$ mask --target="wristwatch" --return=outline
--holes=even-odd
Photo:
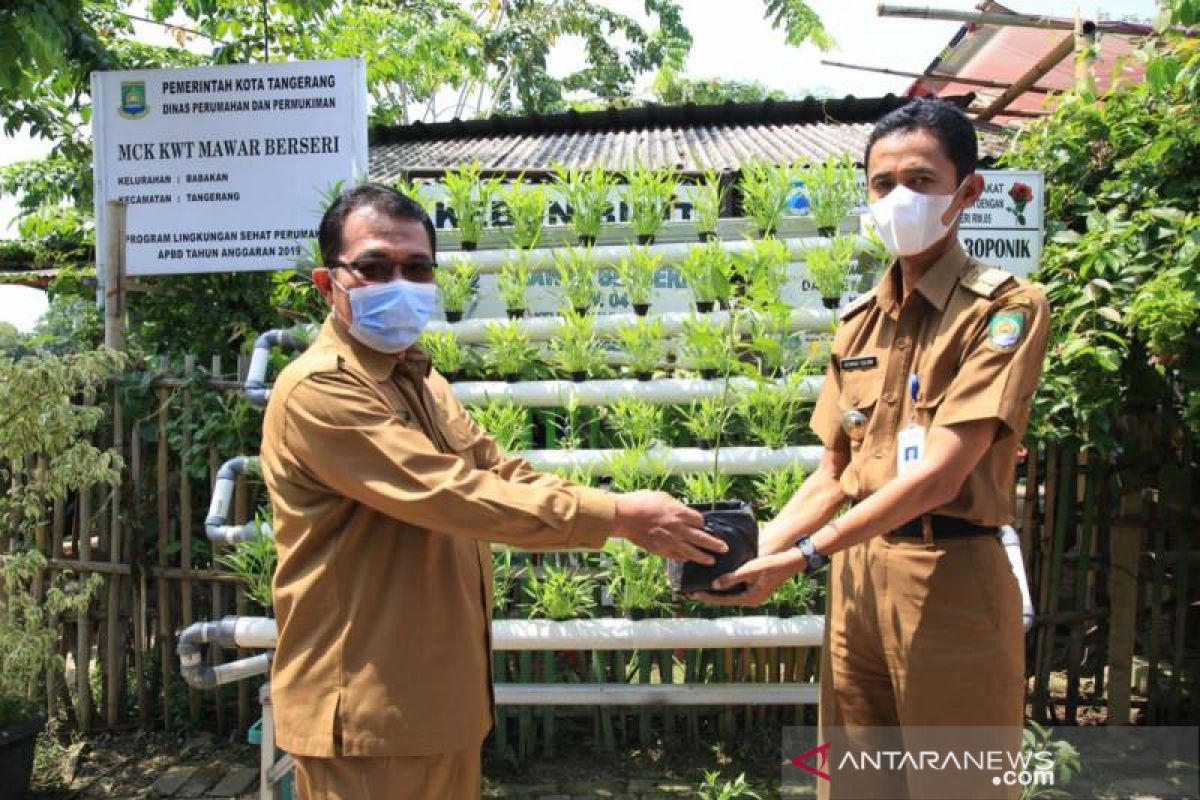
[[[811,576],[816,572],[823,568],[829,561],[828,557],[816,551],[815,547],[810,536],[804,536],[797,542],[795,546],[805,558],[805,566],[803,571],[806,576]]]

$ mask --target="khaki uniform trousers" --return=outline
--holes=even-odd
[[[481,747],[456,752],[424,756],[370,757],[343,756],[334,758],[295,757],[296,789],[300,800],[479,800],[482,794]]]
[[[931,731],[908,730],[908,726],[1004,726],[1004,731],[980,731],[981,740],[969,742],[975,750],[990,735],[989,749],[1019,750],[1024,716],[1025,660],[1020,591],[1003,546],[995,535],[934,539],[880,535],[836,554],[831,559],[829,605],[821,665],[820,721],[822,729],[837,725],[855,750],[902,749],[915,753],[930,742]],[[951,774],[903,768],[888,773],[843,772],[818,782],[818,798],[1018,798],[1021,788],[992,784],[993,773],[965,772]],[[952,780],[967,781],[970,785],[947,789]],[[830,748],[831,768],[837,763],[836,745]],[[888,747],[879,748],[881,736],[893,738]],[[871,731],[870,726],[890,726],[891,732]],[[819,741],[831,740],[823,729]]]

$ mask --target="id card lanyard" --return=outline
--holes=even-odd
[[[919,394],[919,381],[918,376],[914,373],[909,375],[909,383],[910,411],[908,424],[898,432],[897,441],[897,476],[902,475],[914,466],[922,459],[924,452],[926,428],[917,422],[916,409],[916,401]]]

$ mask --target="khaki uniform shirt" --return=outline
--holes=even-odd
[[[844,310],[823,387],[812,417],[812,428],[828,449],[844,440],[843,415],[854,408],[868,419],[861,441],[850,441],[851,460],[840,478],[844,493],[857,500],[864,500],[896,475],[897,434],[914,421],[925,428],[993,418],[1001,422],[995,441],[966,479],[956,499],[931,513],[963,518],[982,525],[999,525],[1011,522],[1016,452],[1026,430],[1032,396],[1040,377],[1049,329],[1049,307],[1038,286],[977,262],[956,242],[919,280],[905,301],[901,296],[900,264],[894,263],[875,289]],[[914,403],[909,391],[909,374],[917,375],[919,389]]]
[[[295,755],[321,757],[426,755],[478,747],[493,723],[490,639],[492,564],[488,540],[536,548],[601,547],[616,514],[613,496],[535,472],[524,460],[504,458],[491,438],[469,417],[425,355],[414,348],[396,357],[372,351],[350,337],[344,325],[330,316],[313,345],[282,372],[273,389],[264,420],[262,470],[272,500],[278,556],[273,592],[279,635],[270,679],[279,747]]]

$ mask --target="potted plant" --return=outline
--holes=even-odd
[[[635,322],[619,325],[612,340],[620,346],[629,358],[629,367],[638,381],[649,381],[654,371],[666,357],[665,328],[660,320],[650,320],[640,319]]]
[[[826,245],[808,249],[805,253],[805,261],[809,277],[819,292],[824,307],[831,310],[838,308],[854,254],[855,236],[834,236]]]
[[[530,278],[530,272],[528,259],[524,253],[519,253],[503,261],[498,281],[498,291],[505,304],[507,314],[510,319],[517,319],[523,317],[526,309],[526,291]]]
[[[596,242],[604,219],[611,211],[613,206],[610,196],[616,185],[615,179],[602,169],[579,170],[566,168],[562,165],[554,165],[555,184],[568,207],[572,227],[581,246],[593,246]]]
[[[684,342],[682,348],[683,353],[693,361],[702,378],[711,380],[720,376],[731,364],[731,355],[727,338],[723,327],[706,319],[693,318],[684,320]]]
[[[626,288],[632,307],[637,315],[644,316],[648,313],[651,293],[654,287],[657,272],[662,260],[661,256],[653,253],[644,247],[630,248],[628,255],[619,262],[616,268],[616,273],[622,285]]]
[[[457,168],[446,171],[443,176],[443,183],[446,189],[448,203],[453,211],[457,226],[460,232],[462,249],[468,251],[475,250],[484,225],[490,212],[492,199],[501,184],[498,178],[482,179],[480,162],[461,163]]]
[[[60,674],[64,666],[58,648],[61,635],[58,619],[70,612],[82,619],[103,580],[94,573],[82,579],[66,571],[47,576],[47,559],[35,546],[38,531],[46,528],[49,507],[72,492],[99,484],[112,491],[119,483],[120,456],[95,448],[89,436],[104,419],[103,409],[76,399],[104,389],[107,380],[123,364],[121,356],[105,349],[60,355],[40,352],[30,347],[32,352],[17,359],[0,358],[0,408],[4,408],[4,425],[0,426],[0,460],[3,464],[5,490],[0,496],[0,533],[6,543],[4,558],[0,563],[0,704],[0,768],[5,796],[26,797],[33,764],[36,738],[46,721],[37,701],[46,673]],[[79,533],[91,537],[90,519]],[[39,583],[44,591],[43,600],[34,591]],[[27,466],[36,455],[38,466]]]
[[[215,556],[216,562],[227,569],[242,583],[244,596],[269,613],[274,606],[271,587],[277,561],[276,543],[272,536],[265,533],[270,514],[269,509],[263,508],[256,513],[257,534],[251,539],[240,541],[227,551]]]
[[[711,241],[701,245],[694,245],[689,249],[680,266],[680,272],[692,290],[697,310],[702,313],[712,311],[717,301],[728,301],[730,294],[730,276],[732,269],[732,259],[719,241]]]
[[[856,183],[854,167],[848,155],[839,158],[829,157],[823,161],[809,166],[803,171],[801,179],[808,199],[811,217],[821,236],[832,238],[845,216],[859,204],[860,192]]]
[[[458,262],[442,266],[433,271],[438,292],[447,322],[455,323],[461,320],[466,306],[472,298],[478,285],[478,272],[474,265],[467,262]]]
[[[716,504],[728,498],[733,487],[733,480],[732,476],[716,471],[706,471],[702,473],[687,474],[682,477],[683,489],[683,495],[687,502],[698,505],[705,504]]]
[[[404,178],[400,178],[393,183],[393,188],[419,205],[433,218],[434,214],[436,203],[426,190],[426,184]]]
[[[469,412],[477,424],[493,438],[499,448],[507,454],[528,448],[531,439],[530,424],[528,409],[505,399],[494,399],[484,405],[470,407]]]
[[[759,498],[759,504],[772,516],[778,516],[800,488],[807,476],[807,472],[799,462],[792,462],[786,466],[763,473],[754,480],[755,495]]]
[[[579,314],[585,314],[595,300],[596,293],[595,284],[595,258],[591,247],[569,248],[556,254],[556,268],[559,276],[563,294],[563,303],[565,307],[572,309]]]
[[[729,414],[724,398],[719,396],[712,396],[693,401],[683,412],[684,416],[683,423],[685,428],[695,439],[698,447],[702,449],[711,449],[721,436]]]
[[[672,170],[655,170],[639,166],[624,173],[627,190],[626,198],[630,209],[630,222],[637,237],[637,244],[642,245],[653,244],[657,233],[661,228],[668,215],[676,190],[677,178]]]
[[[500,191],[500,197],[506,207],[510,224],[509,241],[512,246],[521,249],[531,249],[536,245],[541,235],[546,213],[548,196],[545,186],[525,183],[522,177],[519,177],[506,188]]]
[[[597,371],[602,356],[602,347],[594,332],[594,322],[592,317],[564,308],[563,321],[556,337],[550,341],[549,346],[552,361],[561,373],[566,374],[572,381],[581,382]]]
[[[625,539],[607,543],[603,549],[609,560],[610,588],[616,609],[632,621],[660,615],[669,609],[670,592],[665,561],[660,557],[646,553]]]
[[[777,383],[760,381],[747,390],[741,392],[736,402],[736,410],[750,432],[766,447],[777,449],[786,445],[798,429],[797,413],[801,404],[798,377],[793,375]]]
[[[787,202],[797,170],[796,166],[791,164],[774,165],[763,161],[755,160],[743,164],[740,185],[744,215],[754,221],[761,239],[773,235],[787,208]]]
[[[530,569],[524,587],[525,600],[522,607],[530,618],[541,618],[559,621],[592,616],[596,606],[596,581],[594,577],[567,566],[559,566],[544,560],[536,569]]]
[[[749,347],[758,363],[761,374],[770,377],[777,377],[782,371],[790,350],[789,343],[791,315],[792,310],[790,306],[777,300],[757,304],[749,318]]]
[[[755,302],[778,302],[788,278],[787,269],[791,259],[787,245],[777,238],[769,237],[752,241],[749,248],[740,252],[735,259],[739,281],[745,286],[746,296]]]
[[[460,380],[468,359],[468,349],[461,344],[452,330],[435,330],[427,329],[421,334],[420,343],[421,347],[430,357],[434,366],[448,382]]]
[[[691,196],[692,211],[695,217],[698,240],[705,242],[718,238],[717,228],[728,187],[723,185],[718,175],[711,169],[704,173],[703,180],[692,187]]]
[[[661,439],[664,423],[664,407],[634,397],[622,397],[606,408],[606,416],[609,427],[613,430],[623,447],[638,450],[647,450]]]
[[[491,322],[485,328],[485,340],[486,346],[484,359],[493,374],[508,382],[516,382],[523,372],[530,370],[538,361],[538,350],[532,343],[528,335],[512,322],[505,323]]]

